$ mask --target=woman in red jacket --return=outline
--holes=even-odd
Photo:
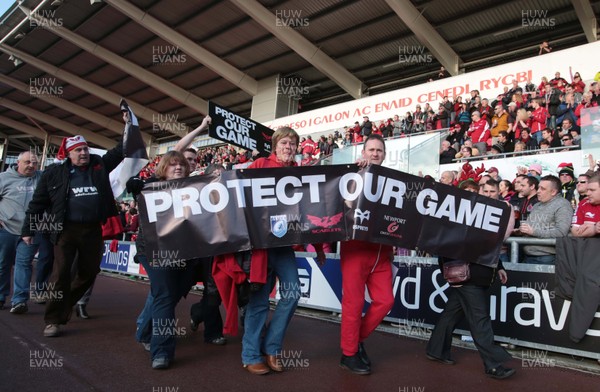
[[[300,289],[300,283],[294,250],[289,246],[266,249],[268,256],[267,263],[273,273],[260,290],[251,292],[246,309],[244,325],[244,335],[242,341],[242,358],[243,366],[252,374],[260,375],[268,373],[272,370],[279,373],[284,370],[276,356],[281,354],[283,338],[294,313],[301,294]],[[283,127],[276,130],[272,137],[272,153],[269,157],[256,160],[249,168],[279,168],[296,166],[294,158],[299,138],[297,132],[288,127]],[[272,287],[270,283],[276,276],[279,281],[280,298],[269,324],[267,320],[269,312],[269,295]],[[317,258],[321,264],[326,260],[321,247],[317,247]],[[263,359],[263,352],[266,356],[266,364]]]

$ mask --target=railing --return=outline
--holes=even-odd
[[[453,162],[471,161],[482,160],[498,159],[517,156],[532,155],[541,155],[546,153],[550,153],[559,152],[566,150],[577,150],[581,149],[581,145],[574,145],[570,146],[563,146],[545,149],[544,150],[540,149],[522,151],[516,152],[506,153],[502,153],[490,155],[480,155],[469,157],[459,158],[453,159]]]
[[[556,242],[556,238],[544,238],[522,237],[508,237],[504,242],[505,244],[510,245],[510,263],[519,263],[519,245],[536,245],[551,246],[555,246]]]

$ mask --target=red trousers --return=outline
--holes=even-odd
[[[341,335],[341,347],[344,355],[353,356],[358,350],[358,344],[366,339],[376,328],[391,309],[394,303],[392,284],[392,271],[391,267],[392,255],[392,247],[388,246],[360,241],[342,242],[340,251],[342,278],[342,312]],[[371,299],[371,303],[363,318],[362,314],[365,300],[365,285]]]

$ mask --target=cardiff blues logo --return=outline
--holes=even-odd
[[[275,216],[270,216],[270,221],[271,231],[276,237],[281,238],[287,233],[288,224],[287,223],[287,219],[286,215],[277,215]]]

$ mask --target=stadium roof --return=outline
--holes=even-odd
[[[453,75],[536,55],[541,42],[547,40],[554,51],[595,41],[600,0],[519,0],[515,1],[457,0],[450,3],[444,0],[208,0],[200,1],[178,0],[25,0],[8,8],[0,20],[0,138],[9,138],[9,153],[15,153],[42,144],[47,131],[56,145],[59,137],[82,132],[95,145],[106,148],[119,137],[123,128],[118,105],[120,96],[126,98],[136,112],[143,130],[159,141],[169,140],[199,124],[209,99],[249,117],[253,98],[261,87],[260,81],[278,74],[303,88],[298,101],[302,112],[308,110],[421,83],[436,76],[442,65]],[[399,62],[399,54],[423,54],[426,60],[415,63]]]

